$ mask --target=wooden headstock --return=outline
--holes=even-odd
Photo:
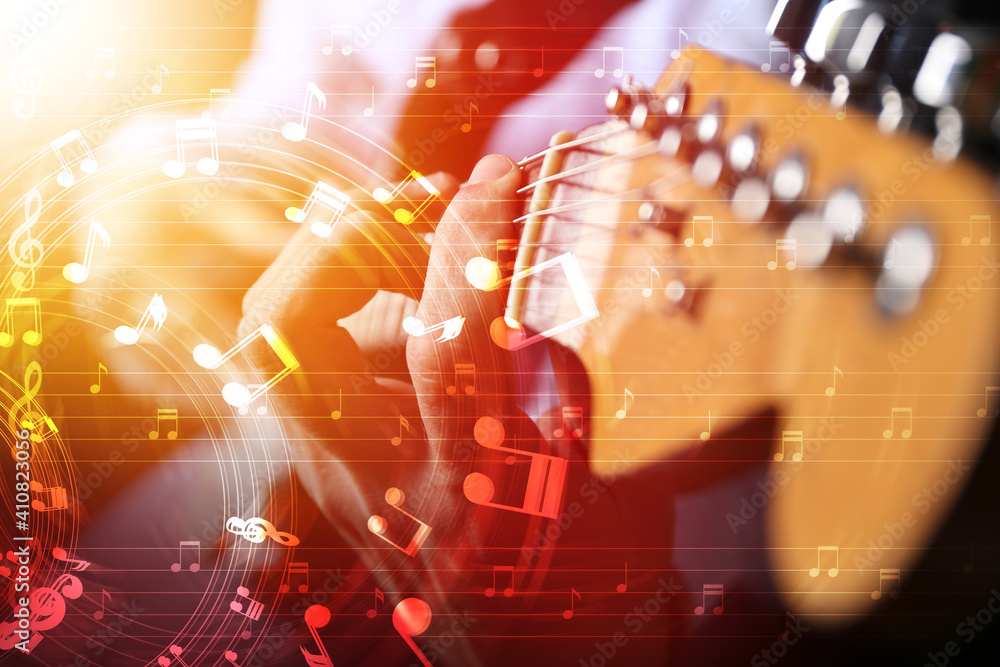
[[[766,499],[773,570],[793,609],[836,616],[871,605],[883,569],[907,569],[939,526],[977,458],[1000,396],[985,398],[986,387],[998,384],[994,341],[1000,277],[989,221],[999,217],[994,182],[970,162],[937,160],[930,142],[916,135],[883,133],[874,119],[831,104],[829,96],[794,87],[782,75],[765,75],[691,47],[666,71],[651,95],[610,101],[631,108],[632,130],[622,118],[585,131],[548,166],[548,182],[536,188],[522,249],[535,265],[572,251],[599,314],[550,337],[576,353],[588,372],[592,398],[589,433],[592,470],[605,472],[627,449],[639,466],[681,456],[761,414],[776,413],[780,427],[772,452],[774,495]],[[542,271],[512,293],[508,316],[538,332],[579,317],[581,306],[559,272]],[[892,548],[869,553],[869,545],[888,533]],[[840,556],[837,576],[830,576],[828,559]]]

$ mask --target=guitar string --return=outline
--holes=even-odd
[[[613,127],[603,132],[576,139],[547,148],[518,162],[516,166],[524,167],[536,160],[544,157],[551,153],[584,145],[622,133],[628,129],[628,124],[624,121],[611,121]]]
[[[635,188],[599,198],[593,198],[573,202],[554,207],[540,209],[518,217],[512,221],[516,223],[525,221],[528,217],[546,215],[568,211],[606,202],[621,201],[628,195],[637,195],[650,188],[657,188],[665,185],[671,190],[690,181],[691,173],[686,164],[679,164],[674,172],[665,174],[654,180]],[[672,182],[668,180],[676,176],[678,171],[683,171],[684,178]],[[569,171],[555,176],[571,175]]]
[[[627,161],[656,153],[658,149],[657,145],[653,140],[628,150],[598,159],[580,166],[541,178],[518,189],[517,193],[522,194],[541,184],[559,180],[563,178],[589,172],[607,166],[616,162]]]

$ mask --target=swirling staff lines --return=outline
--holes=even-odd
[[[214,392],[213,393],[214,395]]]
[[[243,182],[253,182],[249,179],[233,179]],[[209,180],[207,179],[200,179],[200,178],[196,180]],[[150,187],[154,187],[156,186],[152,186]]]

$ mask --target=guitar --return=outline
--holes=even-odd
[[[771,565],[790,608],[835,624],[875,604],[915,560],[948,514],[984,444],[999,397],[993,337],[998,315],[997,258],[990,223],[1000,218],[991,176],[965,159],[944,160],[925,137],[881,130],[877,120],[776,73],[766,75],[690,46],[648,92],[629,82],[608,95],[613,119],[575,134],[559,133],[546,151],[524,161],[527,203],[505,320],[493,340],[510,350],[545,337],[572,351],[586,371],[591,403],[583,436],[589,440],[591,472],[604,473],[629,450],[638,468],[711,448],[716,439],[760,415],[775,414],[779,427],[769,459],[773,496],[765,499]]]

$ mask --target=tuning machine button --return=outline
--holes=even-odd
[[[861,198],[857,191],[851,188],[841,188],[830,195],[822,210],[822,221],[829,226],[836,239],[848,243],[852,243],[860,232],[864,223],[864,206]]]
[[[808,184],[808,173],[805,163],[805,157],[797,153],[780,161],[769,176],[771,191],[775,200],[787,203],[797,200],[803,196]]]
[[[929,233],[925,227],[920,225],[906,225],[895,232],[885,246],[882,268],[876,283],[877,304],[884,314],[897,317],[913,312],[918,305],[923,288],[935,268],[935,248]]]
[[[783,236],[796,242],[796,265],[806,269],[818,268],[824,265],[830,255],[834,240],[833,230],[825,224],[820,215],[812,211],[803,211],[796,215],[789,224]]]
[[[726,162],[729,168],[735,172],[741,174],[749,172],[754,167],[759,156],[760,142],[760,136],[758,130],[751,126],[741,131],[731,139],[726,151]]]
[[[621,85],[612,87],[606,95],[605,102],[607,112],[611,115],[622,118],[629,116],[637,102],[648,95],[641,83],[634,82],[630,76],[626,74]]]
[[[747,222],[758,222],[763,219],[770,205],[771,200],[770,191],[765,181],[756,177],[750,177],[741,181],[733,191],[731,198],[731,209],[736,220]]]
[[[696,136],[699,142],[703,144],[709,144],[715,142],[721,134],[722,128],[723,106],[719,100],[712,101],[696,122]]]

